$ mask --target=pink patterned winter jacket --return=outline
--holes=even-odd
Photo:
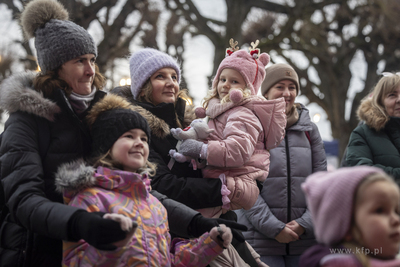
[[[66,204],[84,209],[90,212],[100,211],[107,213],[118,213],[129,217],[138,224],[137,228],[131,241],[127,246],[117,248],[115,251],[101,251],[91,246],[83,240],[76,242],[63,242],[63,266],[175,266],[205,266],[222,252],[222,248],[210,238],[209,233],[205,233],[196,240],[177,239],[171,240],[168,230],[167,212],[160,202],[150,194],[150,181],[146,175],[142,176],[135,173],[98,167],[93,176],[94,168],[80,166],[80,174],[71,175],[71,166],[66,165],[58,171],[58,176],[64,186],[64,200]]]
[[[206,115],[210,117],[208,124],[210,128],[216,130],[208,137],[207,160],[207,165],[203,172],[203,176],[209,178],[219,178],[221,174],[225,174],[227,188],[231,192],[228,197],[230,200],[230,209],[250,209],[254,204],[259,194],[259,190],[257,186],[256,181],[264,182],[268,175],[269,171],[269,150],[279,145],[284,137],[286,124],[285,101],[281,98],[274,100],[268,100],[259,96],[250,96],[236,103],[230,102],[224,104],[220,104],[220,100],[215,98],[210,100],[209,105],[206,111]],[[201,212],[205,214],[203,209]]]

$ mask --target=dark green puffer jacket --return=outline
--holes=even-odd
[[[375,166],[381,168],[387,173],[395,178],[396,182],[400,185],[400,118],[392,117],[387,118],[373,105],[369,99],[362,102],[357,112],[359,118],[364,122],[355,129],[353,131],[347,148],[346,159],[348,166],[364,165]]]

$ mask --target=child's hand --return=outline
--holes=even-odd
[[[178,152],[186,156],[189,156],[193,158],[200,158],[200,155],[202,147],[204,144],[203,142],[192,139],[185,139],[181,144]]]
[[[181,139],[179,136],[182,131],[182,129],[178,128],[171,128],[170,131],[174,138],[178,140],[182,140]]]
[[[275,238],[278,242],[283,243],[287,243],[298,240],[299,238],[299,236],[292,230],[287,226],[285,226],[285,227]]]
[[[213,227],[210,232],[210,237],[222,247],[225,249],[226,248],[231,244],[232,238],[232,233],[230,228],[223,224],[221,224],[217,227]]]
[[[126,238],[120,241],[113,243],[112,244],[117,247],[121,247],[126,246],[130,242],[135,231],[137,226],[137,223],[132,221],[132,219],[120,214],[112,213],[108,213],[103,216],[104,219],[110,219],[119,222],[122,230],[128,232],[129,232],[126,237]]]
[[[294,220],[286,224],[287,227],[293,231],[299,236],[301,236],[305,231],[305,229]]]

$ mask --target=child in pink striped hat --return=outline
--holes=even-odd
[[[318,172],[310,175],[302,186],[313,220],[316,238],[320,244],[314,246],[307,250],[300,258],[300,266],[312,267],[317,266],[329,267],[364,266],[379,267],[400,266],[400,259],[396,259],[400,246],[400,191],[396,183],[381,169],[369,166],[355,166],[357,167],[342,168],[332,172]]]

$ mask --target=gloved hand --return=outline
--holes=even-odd
[[[218,224],[223,224],[231,228],[232,234],[235,239],[241,242],[244,242],[245,240],[243,236],[240,231],[247,231],[247,227],[244,225],[234,222],[236,221],[227,220],[219,218],[215,219],[216,218],[206,218],[201,215],[202,214],[197,214],[199,215],[194,216],[192,220],[189,225],[189,229],[188,231],[192,236],[197,237],[201,236],[203,233],[208,232],[214,227],[220,225]]]
[[[186,156],[187,156],[197,159],[195,158],[200,158],[200,155],[202,147],[204,144],[203,142],[192,139],[186,139],[180,144],[178,152]]]
[[[105,213],[101,212],[88,212],[84,210],[81,210],[74,213],[68,223],[69,238],[73,241],[77,241],[83,239],[88,243],[94,247],[100,250],[115,250],[117,247],[111,243],[122,240],[125,238],[128,232],[122,230],[119,222],[109,219],[104,219],[103,217]]]

